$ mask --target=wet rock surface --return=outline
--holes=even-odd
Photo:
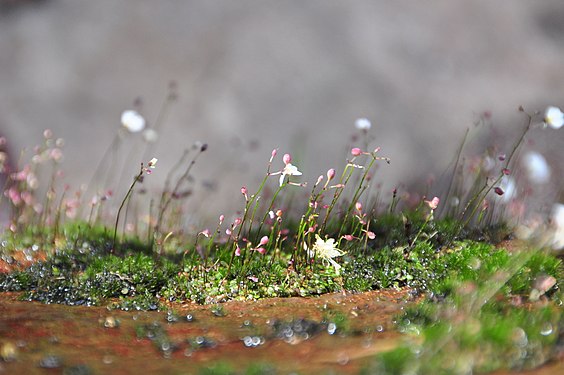
[[[320,371],[338,368],[339,373],[356,373],[367,358],[380,351],[393,348],[397,344],[398,335],[392,331],[392,318],[409,302],[405,292],[372,292],[356,295],[327,295],[316,298],[296,298],[263,300],[256,302],[231,302],[222,305],[223,316],[216,316],[213,311],[218,306],[174,305],[169,311],[153,312],[135,312],[113,311],[109,314],[106,308],[94,307],[49,305],[15,301],[16,295],[4,293],[0,297],[0,327],[2,366],[9,373],[41,373],[47,369],[58,369],[65,374],[156,372],[193,371],[223,361],[234,369],[244,370],[253,363],[260,362],[284,372],[316,369]],[[339,332],[334,321],[342,322],[344,316],[350,324]]]

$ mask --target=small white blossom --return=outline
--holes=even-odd
[[[553,232],[552,247],[556,250],[560,250],[564,249],[564,204],[559,203],[555,203],[552,208],[551,217],[551,221],[552,219],[554,234]]]
[[[550,168],[545,158],[539,152],[531,151],[524,155],[523,162],[524,166],[527,173],[528,178],[533,182],[539,184],[543,184],[548,182],[550,178],[551,172]]]
[[[371,123],[368,119],[364,118],[360,118],[355,121],[355,127],[360,130],[367,130],[371,128]]]
[[[157,141],[158,139],[158,134],[156,130],[149,128],[145,130],[142,135],[145,142],[149,143],[153,143]]]
[[[156,165],[156,164],[158,160],[157,158],[153,158],[147,163],[147,167],[144,167],[143,170],[145,173],[150,174],[152,173],[152,169],[155,169]]]
[[[544,122],[549,126],[554,129],[558,129],[562,127],[564,124],[564,114],[560,109],[560,108],[554,106],[550,106],[546,109],[544,117]]]
[[[122,113],[121,118],[121,122],[124,127],[130,132],[134,133],[142,131],[145,127],[146,123],[145,119],[135,110],[127,110]]]
[[[158,160],[157,158],[152,158],[148,163],[148,167],[154,169],[156,164]]]
[[[292,165],[291,163],[287,163],[284,168],[281,172],[281,177],[280,175],[279,182],[280,186],[282,186],[284,182],[285,177],[288,176],[298,176],[303,174],[299,171],[296,166]]]
[[[335,247],[335,240],[331,238],[324,240],[318,235],[316,233],[316,241],[310,251],[305,243],[304,246],[310,257],[317,257],[321,259],[325,262],[329,262],[334,268],[338,274],[342,266],[332,259],[346,254],[339,249]]]

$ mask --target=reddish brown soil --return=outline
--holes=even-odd
[[[30,374],[46,372],[38,364],[48,353],[60,357],[63,363],[58,372],[84,363],[94,373],[191,373],[204,366],[209,366],[221,361],[228,362],[235,370],[243,370],[254,363],[260,362],[272,364],[283,373],[294,371],[301,373],[327,372],[332,369],[340,373],[357,373],[376,353],[394,348],[400,336],[391,329],[393,317],[409,302],[407,291],[383,291],[351,295],[334,294],[313,298],[278,298],[252,302],[229,302],[222,305],[226,316],[217,317],[212,314],[210,306],[188,305],[174,305],[174,311],[182,317],[189,313],[195,316],[195,322],[166,323],[166,312],[134,312],[112,311],[102,307],[70,307],[17,301],[16,294],[0,294],[0,343],[3,351],[15,349],[15,360],[0,363],[0,370],[12,374],[23,373]],[[338,311],[349,318],[351,330],[358,333],[344,336],[339,334],[329,335],[325,330],[312,338],[291,344],[269,336],[269,323],[276,319],[287,321],[301,317],[320,322],[326,314]],[[137,339],[135,328],[140,325],[159,322],[177,348],[168,358],[148,339]],[[252,323],[252,331],[265,337],[265,343],[255,348],[246,348],[241,339],[250,332],[243,327],[245,320]],[[191,351],[187,341],[202,335],[216,343],[215,347]],[[102,323],[109,317],[119,320],[119,328],[105,328]]]

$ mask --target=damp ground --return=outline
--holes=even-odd
[[[407,291],[381,291],[356,294],[339,293],[307,298],[277,298],[251,302],[228,302],[218,306],[176,305],[171,310],[156,312],[139,311],[127,312],[99,307],[64,306],[17,301],[18,294],[5,293],[0,296],[0,335],[2,343],[2,355],[6,361],[0,364],[0,373],[13,374],[21,373],[32,374],[61,373],[65,374],[198,373],[209,371],[213,373],[317,373],[357,373],[378,353],[394,349],[402,338],[394,328],[394,317],[413,299]]]

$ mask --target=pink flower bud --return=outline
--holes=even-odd
[[[362,154],[362,150],[359,148],[352,148],[351,153],[354,156],[358,156]]]
[[[363,209],[361,202],[356,202],[355,207],[357,211],[362,212],[362,207]]]
[[[268,236],[263,236],[260,241],[259,245],[262,246],[266,245],[269,241],[269,240]]]
[[[352,241],[354,238],[355,237],[349,234],[346,235],[344,235],[343,238],[348,241]]]
[[[225,217],[223,214],[219,216],[219,222],[220,226],[224,221]]]
[[[271,153],[271,156],[269,160],[269,163],[273,163],[272,162],[277,153],[277,149],[273,149]]]
[[[244,186],[240,189],[240,190],[242,194],[246,196],[248,192],[247,188]]]
[[[237,246],[235,252],[235,256],[240,256],[241,254],[241,248],[240,250],[239,246]]]
[[[510,174],[510,170],[508,168],[504,168],[502,171],[502,172],[504,175],[508,175]]]
[[[434,197],[431,201],[425,201],[431,209],[431,210],[435,210],[438,207],[440,200],[438,197]]]
[[[320,175],[317,180],[316,184],[314,185],[317,185],[321,183],[324,177],[322,176],[324,175]]]
[[[279,209],[276,211],[276,216],[278,217],[282,217],[283,213],[283,211]]]
[[[289,154],[284,154],[283,159],[284,164],[286,164],[286,165],[290,163],[291,163],[291,155]]]
[[[261,254],[265,255],[264,254],[266,253],[266,249],[262,247],[257,248],[255,250]]]
[[[374,232],[370,231],[366,232],[368,238],[372,240],[375,239],[376,236]]]
[[[504,194],[504,190],[500,187],[496,187],[495,186],[494,191],[497,195],[502,196]]]
[[[327,176],[328,180],[332,180],[335,176],[335,169],[332,168],[327,171]]]

